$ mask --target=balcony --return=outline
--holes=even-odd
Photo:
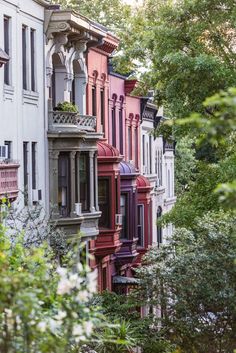
[[[8,161],[10,162],[0,162],[0,200],[4,198],[6,198],[10,200],[10,201],[14,201],[17,198],[18,194],[18,171],[19,165],[18,163],[13,161]]]
[[[77,113],[72,112],[54,111],[49,111],[49,131],[52,132],[70,132],[83,131],[94,132],[96,128],[96,118],[95,116],[85,115],[81,115]]]

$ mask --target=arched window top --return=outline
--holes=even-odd
[[[107,77],[106,73],[102,73],[101,75],[102,85],[105,85],[105,82]]]
[[[117,94],[113,93],[112,95],[113,105],[115,105],[117,100]]]
[[[160,218],[162,215],[162,208],[159,206],[158,205],[157,212],[157,218]]]
[[[93,82],[94,80],[93,84],[96,85],[96,83],[98,75],[98,71],[96,70],[94,70],[92,75],[93,77]]]
[[[120,95],[120,103],[121,109],[123,107],[124,101],[124,96],[122,95]]]

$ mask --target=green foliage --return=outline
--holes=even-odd
[[[72,103],[70,102],[65,101],[63,102],[58,103],[56,107],[55,106],[54,110],[59,111],[68,112],[72,112],[77,113],[78,111],[78,107]]]
[[[153,86],[156,90],[156,100],[164,104],[173,117],[184,117],[195,111],[202,111],[202,100],[218,91],[229,87],[235,83],[236,73],[235,67],[236,55],[233,47],[235,42],[235,0],[214,1],[196,0],[159,1],[149,0],[139,9],[140,16],[144,17],[141,38],[146,38],[141,43],[140,53],[145,48],[145,57],[138,56],[140,60],[144,59],[148,64]],[[137,46],[138,28],[134,27],[134,38],[130,38],[131,47]],[[135,56],[135,49],[131,52]]]
[[[93,333],[95,327],[107,326],[106,322],[96,309],[88,304],[96,288],[95,283],[95,273],[90,272],[88,268],[76,263],[74,256],[75,252],[68,254],[70,261],[66,261],[68,265],[62,268],[56,262],[54,256],[49,250],[46,244],[36,247],[32,246],[27,248],[23,245],[23,236],[15,235],[14,241],[10,242],[4,228],[0,224],[0,352],[5,353],[45,353],[80,352],[81,346],[85,343],[98,340]]]
[[[232,213],[226,214],[222,212],[206,214],[202,219],[198,219],[191,231],[183,228],[176,231],[172,239],[158,251],[155,247],[148,253],[145,259],[146,266],[141,267],[138,271],[141,281],[141,288],[137,294],[151,305],[162,308],[162,317],[157,318],[157,324],[162,324],[161,332],[164,337],[180,348],[180,352],[195,353],[231,352],[235,346],[236,334],[236,309],[235,305],[236,297],[236,269],[234,263],[236,248],[236,215]]]
[[[194,181],[195,177],[195,171],[197,162],[195,158],[195,154],[194,141],[191,137],[186,136],[179,140],[175,150],[175,187],[176,195],[179,196],[186,190],[188,190],[190,186]]]

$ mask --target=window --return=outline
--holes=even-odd
[[[23,173],[24,191],[24,204],[27,205],[28,205],[28,142],[23,142]]]
[[[128,127],[128,159],[131,160],[132,160],[132,140],[131,131],[131,127]]]
[[[155,151],[155,174],[159,173],[158,172],[158,155],[159,151],[158,153],[156,149]]]
[[[87,152],[81,152],[80,156],[79,169],[80,190],[80,201],[82,205],[82,212],[90,211],[89,210],[90,204],[89,191],[90,179],[89,160],[89,153]]]
[[[144,167],[146,162],[145,159],[145,136],[143,133],[142,138],[142,153],[143,161],[143,165]]]
[[[101,123],[102,131],[104,131],[104,123],[105,107],[105,102],[104,100],[105,96],[104,92],[104,88],[103,87],[100,91],[100,99],[101,115]]]
[[[136,128],[135,131],[135,164],[138,169],[138,162],[139,158],[138,153],[138,128]]]
[[[152,137],[153,136],[149,135],[149,173],[152,174]]]
[[[22,77],[23,89],[25,89],[25,91],[28,87],[27,82],[27,27],[23,25],[22,28]]]
[[[69,153],[67,152],[61,152],[58,159],[58,202],[59,212],[62,217],[68,217],[70,214],[70,164]]]
[[[36,90],[35,70],[35,30],[31,28],[30,31],[30,49],[31,73],[31,90],[35,92]]]
[[[111,224],[110,215],[110,207],[111,209],[110,200],[110,179],[108,178],[99,178],[98,181],[98,200],[99,208],[102,213],[102,214],[99,220],[99,227],[108,228],[110,228]]]
[[[95,116],[97,115],[96,98],[96,86],[93,86],[92,89],[92,115]]]
[[[113,107],[112,110],[112,146],[116,147],[116,111],[115,109],[117,108]]]
[[[121,239],[128,239],[128,216],[127,203],[128,195],[126,194],[122,194],[120,200],[120,212],[122,216],[122,226],[121,235]]]
[[[168,170],[168,187],[167,194],[168,192],[168,197],[171,197],[171,185],[170,174],[170,170]]]
[[[159,185],[162,185],[162,152],[160,149],[158,152],[158,173]]]
[[[7,159],[12,159],[12,141],[4,141],[4,145],[7,146]]]
[[[160,246],[160,245],[162,242],[163,241],[162,236],[162,228],[160,224],[159,223],[160,219],[162,215],[162,211],[161,207],[158,207],[157,212],[157,243],[159,248]]]
[[[103,267],[102,270],[102,291],[105,291],[107,288],[107,267]]]
[[[72,82],[70,95],[70,99],[71,103],[75,104],[75,79],[73,79]],[[55,79],[53,80],[55,81]],[[55,86],[55,82],[54,83]]]
[[[4,16],[4,50],[10,57],[10,18],[6,16]],[[10,62],[8,61],[4,66],[4,83],[8,85],[10,85]]]
[[[120,109],[119,112],[119,132],[120,148],[120,153],[123,154],[123,109]]]
[[[143,247],[144,245],[144,205],[138,205],[138,222],[137,226],[138,236],[138,245]]]
[[[31,147],[32,159],[32,189],[34,189],[34,191],[37,187],[37,183],[36,166],[36,149],[37,143],[33,142],[32,143]]]

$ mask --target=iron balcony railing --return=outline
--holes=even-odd
[[[8,161],[4,161],[0,162],[0,200],[5,197],[9,199],[14,199],[17,197],[18,193],[18,173],[19,163],[16,161],[6,160]]]

